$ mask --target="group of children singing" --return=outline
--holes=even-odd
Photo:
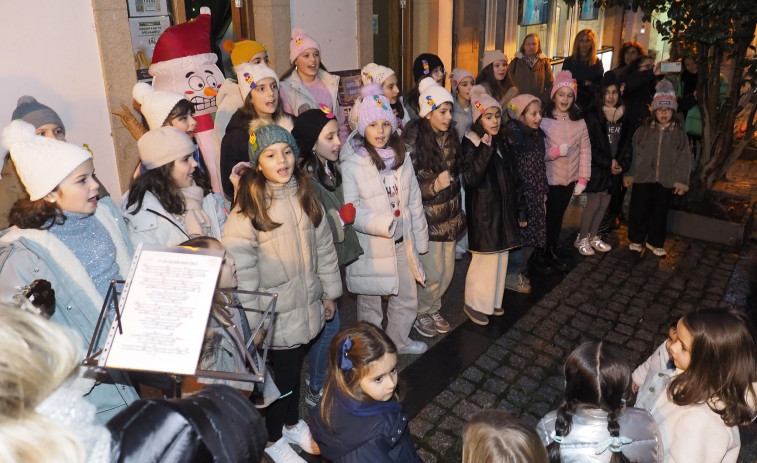
[[[452,71],[451,93],[445,89],[445,67],[436,55],[420,54],[413,67],[417,83],[402,100],[393,70],[373,63],[362,68],[362,95],[347,121],[342,119],[332,75],[321,64],[319,44],[297,29],[290,45],[291,70],[279,79],[256,46],[254,56],[234,55],[237,83],[227,79],[225,91],[236,103],[220,138],[223,191],[213,192],[192,138],[195,127],[192,107],[183,96],[137,86],[133,92],[151,129],[138,139],[141,169],[117,207],[109,197],[99,196],[90,152],[66,142],[62,124],[48,139],[40,130],[60,119],[49,107],[24,99],[1,136],[29,197],[16,202],[8,215],[12,227],[0,237],[0,289],[8,295],[40,278],[51,282],[57,295],[53,321],[75,328],[86,343],[91,337],[110,281],[125,277],[135,243],[212,247],[227,252],[219,286],[279,294],[268,360],[280,397],[265,407],[269,457],[277,462],[302,461],[289,444],[336,462],[419,461],[398,396],[397,355],[425,353],[427,344],[409,338],[412,328],[428,338],[452,329],[440,313],[442,297],[450,284],[460,246],[473,253],[466,282],[464,313],[481,326],[503,313],[503,292],[514,277],[516,287],[524,286],[524,255],[510,252],[521,247],[532,248],[531,265],[544,273],[568,267],[558,245],[563,216],[573,195],[588,194],[575,245],[583,256],[612,249],[596,233],[608,202],[611,176],[622,174],[633,187],[629,227],[630,249],[664,255],[665,219],[671,196],[687,190],[690,157],[686,137],[674,116],[675,94],[662,83],[653,99],[651,119],[634,133],[624,119],[623,86],[612,73],[605,74],[596,104],[583,111],[576,106],[576,83],[569,71],[558,72],[545,100],[515,91],[506,81],[507,58],[500,52],[486,52],[479,80],[466,70]],[[635,380],[646,412],[628,407],[632,386],[629,364],[604,343],[582,344],[566,361],[564,402],[533,430],[498,414],[486,414],[467,425],[464,461],[486,461],[485,453],[515,452],[505,439],[509,432],[527,433],[529,461],[580,461],[583,454],[603,461],[728,461],[739,449],[737,426],[754,416],[754,343],[744,318],[732,313],[701,311],[682,317],[671,351],[675,369],[650,368]],[[264,303],[259,296],[241,295],[214,302],[219,312],[208,332],[258,324]],[[90,395],[105,421],[138,397],[127,377],[117,385],[96,385]],[[348,290],[357,295],[358,325],[341,330],[336,301],[342,294],[342,271]],[[305,401],[315,407],[308,424],[299,417],[301,375],[306,355],[310,360]],[[250,332],[228,338],[227,349],[242,357]],[[224,363],[210,351],[207,364]],[[253,310],[242,317],[241,306]]]

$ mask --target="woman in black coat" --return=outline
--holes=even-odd
[[[571,55],[564,60],[562,70],[570,70],[577,83],[577,104],[584,112],[588,111],[596,98],[596,93],[604,73],[604,69],[602,61],[597,56],[597,47],[596,36],[593,30],[589,29],[585,29],[578,32],[575,38]]]
[[[628,170],[631,164],[632,150],[631,144],[633,129],[621,96],[620,86],[613,72],[607,72],[600,85],[597,100],[585,117],[591,145],[592,158],[590,179],[585,190],[587,194],[587,204],[582,214],[579,234],[575,243],[581,255],[593,255],[594,251],[606,252],[612,247],[603,241],[598,234],[599,225],[611,200],[610,191],[613,184],[622,181],[622,173]]]
[[[473,109],[474,124],[462,142],[463,159],[462,164],[463,183],[465,187],[469,248],[472,258],[466,279],[464,311],[473,322],[482,325],[488,324],[488,315],[501,315],[505,312],[501,308],[507,267],[508,251],[521,245],[520,226],[527,225],[527,205],[517,173],[515,157],[506,148],[506,138],[501,127],[501,108],[495,99],[484,93],[483,87],[476,86],[471,89],[471,102]]]

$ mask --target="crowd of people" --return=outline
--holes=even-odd
[[[289,70],[280,77],[270,67],[266,47],[251,40],[228,45],[236,76],[221,85],[213,138],[220,151],[221,186],[215,190],[193,138],[197,125],[192,104],[183,96],[137,83],[132,94],[148,126],[137,133],[140,166],[122,199],[109,197],[95,176],[91,152],[66,141],[65,125],[55,111],[29,96],[22,97],[0,138],[10,155],[3,163],[0,247],[0,297],[4,303],[43,315],[2,307],[3,329],[16,334],[0,336],[0,404],[0,455],[11,461],[50,461],[48,451],[56,451],[60,461],[145,461],[158,452],[193,455],[182,461],[304,461],[290,445],[334,462],[419,461],[400,402],[397,355],[423,355],[428,344],[410,338],[412,329],[427,339],[452,330],[440,310],[461,253],[471,252],[462,310],[472,322],[483,326],[504,313],[503,291],[530,292],[530,277],[570,270],[572,257],[558,245],[564,214],[573,196],[587,195],[575,247],[582,257],[612,250],[605,238],[621,221],[624,190],[632,188],[627,228],[631,251],[665,257],[666,216],[672,196],[686,194],[691,166],[689,118],[694,118],[690,75],[672,82],[636,42],[623,45],[618,68],[604,72],[593,30],[578,32],[572,54],[555,76],[535,34],[527,35],[512,62],[498,49],[484,52],[480,70],[453,69],[448,76],[440,57],[424,52],[413,63],[414,84],[402,97],[393,69],[372,62],[361,68],[362,94],[346,117],[338,98],[339,79],[323,67],[320,45],[303,30],[294,29],[290,41]],[[505,413],[484,411],[465,428],[463,461],[598,461],[627,462],[736,461],[740,445],[737,426],[755,417],[755,342],[751,323],[737,312],[700,310],[678,319],[669,339],[635,372],[620,352],[602,342],[582,344],[566,359],[563,402],[534,428]],[[225,254],[198,368],[243,373],[258,361],[263,335],[252,333],[263,317],[265,299],[229,288],[278,294],[268,345],[268,374],[262,387],[222,380],[186,389],[184,399],[169,401],[171,386],[155,378],[112,371],[106,379],[76,365],[94,332],[111,281],[124,278],[138,243],[209,248]],[[56,434],[56,447],[43,448],[14,439],[22,430],[45,426]],[[357,296],[357,325],[342,328],[337,304],[344,287]],[[42,279],[52,288],[39,295],[31,289]],[[300,417],[300,401],[313,407],[310,417]],[[305,397],[300,398],[301,378],[307,358]],[[193,444],[179,448],[168,444],[179,437]]]

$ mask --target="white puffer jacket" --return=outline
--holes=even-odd
[[[325,216],[316,228],[302,209],[297,198],[297,181],[293,178],[287,185],[270,185],[273,193],[268,212],[271,220],[282,225],[268,232],[256,230],[249,218],[242,215],[237,206],[233,209],[227,220],[222,241],[223,245],[236,262],[239,289],[274,293],[278,294],[273,331],[273,347],[288,347],[309,343],[324,327],[325,316],[321,300],[333,300],[342,295],[342,284],[329,224]],[[243,307],[256,310],[247,314],[251,327],[255,327],[271,298],[240,294],[239,299]]]
[[[365,295],[397,295],[399,281],[392,226],[394,218],[391,207],[381,175],[370,159],[356,154],[361,145],[358,133],[354,131],[343,146],[340,155],[345,203],[353,203],[356,209],[356,218],[354,224],[364,254],[346,268],[347,287],[353,293]],[[403,244],[411,270],[417,281],[424,285],[425,273],[418,255],[428,252],[428,228],[422,204],[420,191],[409,154],[407,154],[403,165],[398,168],[400,200],[403,229]]]

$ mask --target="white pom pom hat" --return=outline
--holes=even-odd
[[[419,83],[419,90],[420,94],[419,101],[419,114],[421,117],[425,117],[434,110],[441,106],[444,102],[453,103],[453,98],[449,91],[438,85],[434,79],[430,77],[424,77]]]
[[[141,105],[140,111],[145,116],[150,130],[155,130],[163,125],[174,106],[181,100],[185,99],[185,96],[172,92],[155,90],[152,86],[143,82],[139,82],[134,87],[132,93],[133,98]]]
[[[3,147],[9,150],[17,172],[32,201],[41,199],[51,192],[70,174],[84,162],[92,158],[91,153],[83,148],[75,145],[50,138],[36,135],[34,126],[21,120],[14,120],[1,131],[0,138]]]

